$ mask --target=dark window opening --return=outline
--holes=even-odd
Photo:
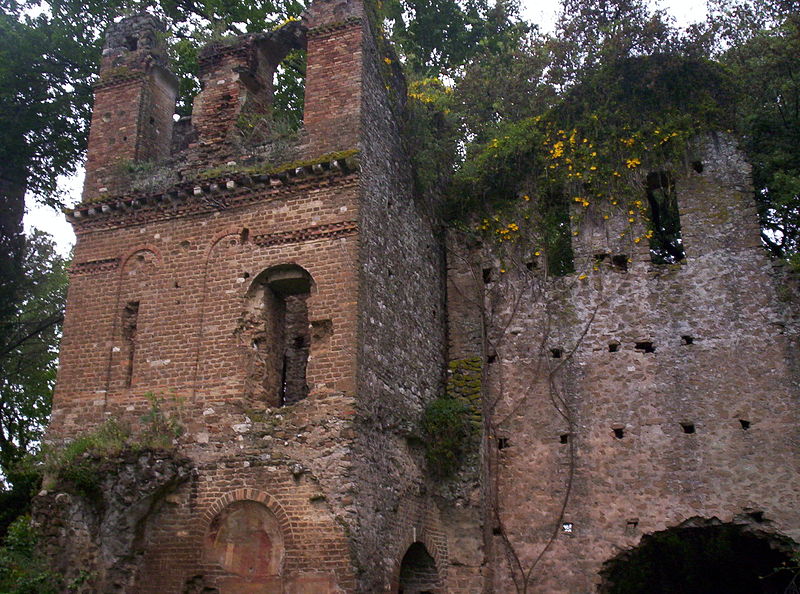
[[[508,448],[510,444],[509,443],[509,438],[505,437],[501,437],[497,439],[497,442],[498,450],[502,450]]]
[[[749,429],[751,425],[750,421],[744,419],[740,419],[739,421],[742,429],[744,430],[748,430]]]
[[[310,322],[307,302],[311,287],[311,276],[299,266],[287,265],[273,267],[258,276],[252,285],[256,290],[254,299],[262,302],[255,307],[258,312],[252,337],[252,355],[247,380],[247,392],[257,400],[265,399],[270,406],[282,406],[294,404],[308,396],[309,390],[306,375],[312,339],[312,326]]]
[[[699,161],[692,161],[691,165],[694,171],[698,173],[702,173],[704,169],[703,163],[702,162],[698,160]]]
[[[137,300],[127,303],[122,312],[122,327],[123,347],[125,360],[124,379],[124,387],[131,388],[134,366],[137,342],[137,337],[138,317],[140,304]]]
[[[279,404],[283,406],[293,404],[305,398],[308,394],[309,389],[306,380],[306,370],[308,361],[310,341],[308,310],[306,301],[308,293],[293,295],[286,295],[284,302],[285,306],[284,329],[284,352],[282,377],[283,381],[280,390]]]
[[[684,335],[680,337],[683,345],[689,345],[693,344],[694,340],[693,336],[688,335]]]
[[[243,245],[247,243],[249,240],[249,229],[245,227],[241,230],[239,239],[239,243]]]
[[[608,351],[612,353],[614,353],[619,351],[620,343],[616,342],[613,342],[608,344]]]
[[[569,205],[563,192],[552,192],[545,195],[544,199],[540,201],[540,214],[542,225],[542,234],[544,242],[545,259],[547,274],[554,276],[563,276],[575,272],[572,245],[572,236],[569,217]]]
[[[684,433],[689,434],[693,434],[696,432],[695,425],[692,423],[680,423],[682,429]]]
[[[492,269],[490,268],[484,268],[482,271],[482,276],[484,284],[488,284],[492,282]]]
[[[656,264],[675,264],[686,258],[682,243],[680,219],[674,180],[668,172],[655,172],[649,174],[647,178],[647,196],[650,209],[650,216],[652,237],[650,239],[650,251],[651,261]]]
[[[642,342],[635,342],[635,349],[642,352],[647,353],[655,353],[655,348],[653,343],[649,341],[644,341]]]
[[[537,269],[537,263],[534,261],[529,261],[525,263],[525,266],[528,271],[532,271],[536,269]]]
[[[552,358],[562,358],[563,354],[563,350],[559,348],[552,348],[554,349],[550,349],[550,351]]]
[[[128,51],[136,51],[138,48],[138,41],[137,37],[133,36],[125,36],[125,46]]]
[[[497,358],[497,356],[496,354],[492,354],[488,356],[487,359],[488,364],[491,364],[495,362]]]
[[[760,510],[754,510],[747,514],[751,519],[757,523],[763,523],[765,520],[764,516],[764,512]]]
[[[502,529],[498,526],[496,526],[492,528],[492,534],[496,536],[498,536],[502,534]]]
[[[559,440],[561,444],[568,444],[569,442],[569,435],[570,434],[566,433],[560,435]]]
[[[612,428],[615,439],[622,439],[624,436],[624,429],[622,428]]]
[[[613,269],[622,272],[628,272],[628,255],[626,254],[613,255],[611,261]]]

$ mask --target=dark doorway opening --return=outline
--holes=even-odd
[[[788,539],[754,530],[745,525],[733,524],[695,518],[677,527],[644,536],[640,545],[619,555],[605,563],[601,574],[604,579],[599,591],[605,594],[713,594],[783,594],[793,579],[794,572],[784,568],[790,563],[792,543]]]
[[[399,580],[399,594],[431,594],[438,591],[439,577],[435,562],[423,543],[415,542],[409,548],[402,559]]]

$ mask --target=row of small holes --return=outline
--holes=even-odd
[[[696,433],[696,426],[692,423],[679,423],[684,433],[688,434],[692,434]],[[499,450],[502,450],[510,447],[510,442],[508,437],[499,437],[497,440],[497,446]],[[613,435],[617,439],[624,439],[624,428],[612,428]],[[570,435],[569,433],[564,433],[559,436],[559,440],[560,444],[568,444]],[[744,430],[748,430],[751,426],[750,421],[743,419],[739,419],[740,426]]]

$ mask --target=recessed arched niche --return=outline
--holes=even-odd
[[[277,518],[266,506],[259,502],[250,500],[240,500],[232,503],[223,509],[210,523],[204,543],[204,556],[206,562],[221,566],[228,573],[247,578],[267,578],[281,575],[285,549],[283,536]]]
[[[255,404],[260,402],[270,406],[282,406],[294,404],[305,398],[309,391],[306,375],[311,343],[311,327],[309,322],[308,301],[313,285],[313,277],[303,268],[293,263],[269,267],[255,277],[247,293],[242,328],[248,349],[248,357],[245,391],[247,400]]]

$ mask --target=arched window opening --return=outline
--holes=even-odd
[[[724,592],[728,594],[783,594],[793,578],[795,572],[779,570],[791,561],[792,543],[788,539],[752,530],[748,526],[694,518],[679,526],[644,536],[639,546],[624,552],[604,564],[601,574],[603,580],[599,592],[606,594],[623,594],[645,592],[656,594],[679,592],[687,594],[704,594],[710,592]]]
[[[265,400],[270,406],[283,406],[297,403],[308,395],[309,389],[306,376],[311,340],[311,331],[307,303],[313,281],[308,272],[296,265],[281,265],[269,269],[257,276],[251,289],[258,313],[252,334],[251,370],[248,376],[248,396],[256,400]]]
[[[415,542],[408,549],[401,562],[398,594],[432,594],[439,591],[439,577],[435,562],[423,543]]]

